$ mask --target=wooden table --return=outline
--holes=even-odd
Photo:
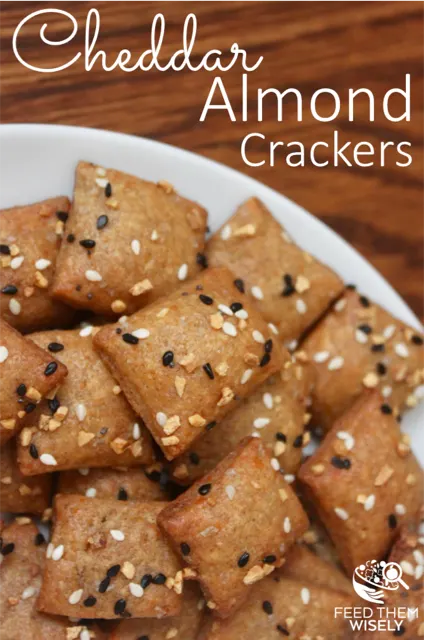
[[[423,130],[423,65],[422,6],[420,2],[60,2],[2,2],[2,51],[1,112],[2,122],[36,122],[69,124],[110,129],[153,138],[203,154],[253,176],[303,205],[355,246],[392,283],[419,316],[423,317],[423,218],[422,214]],[[237,122],[231,122],[224,111],[213,111],[202,124],[199,118],[214,75],[206,72],[161,73],[157,71],[125,73],[120,69],[107,73],[98,67],[87,73],[82,62],[56,74],[40,74],[22,67],[12,52],[11,39],[17,24],[32,11],[54,6],[70,12],[78,19],[79,29],[76,39],[64,47],[47,47],[39,41],[41,18],[24,27],[19,41],[22,53],[34,65],[55,66],[64,62],[83,47],[84,22],[89,8],[95,6],[101,13],[99,45],[111,54],[124,48],[140,53],[149,47],[151,20],[161,10],[168,21],[163,54],[168,56],[181,46],[182,23],[188,12],[195,11],[200,25],[194,53],[202,54],[212,48],[227,50],[235,40],[248,50],[250,61],[263,54],[264,62],[249,78],[249,120],[243,123],[240,116],[241,74],[239,67],[224,74],[226,90],[237,111]],[[315,167],[310,162],[303,168],[288,168],[282,153],[275,166],[247,167],[240,156],[240,142],[251,131],[263,132],[267,142],[298,140],[310,147],[316,140],[329,140],[335,127],[345,140],[367,140],[376,145],[388,140],[412,142],[413,163],[409,168],[398,168],[390,154],[386,167]],[[390,123],[379,112],[374,123],[369,121],[366,101],[360,100],[354,122],[350,122],[344,109],[335,123],[319,123],[308,115],[298,124],[293,100],[285,105],[284,122],[277,122],[274,102],[268,101],[263,123],[256,120],[253,97],[259,87],[299,88],[306,102],[319,87],[332,87],[345,100],[348,88],[371,88],[380,104],[386,90],[404,85],[406,72],[412,75],[412,122]],[[50,36],[69,36],[69,21],[64,17],[51,20]],[[250,158],[257,163],[266,157],[267,144],[251,146]]]

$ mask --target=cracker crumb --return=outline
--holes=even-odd
[[[183,395],[186,385],[186,379],[180,376],[176,376],[174,384],[178,395],[181,399]]]
[[[171,446],[179,444],[180,441],[178,437],[176,436],[171,435],[171,436],[161,438],[161,441],[164,446]]]
[[[224,362],[220,362],[215,369],[219,376],[223,377],[227,375],[229,368],[229,367],[228,363]]]
[[[111,308],[114,313],[122,313],[126,310],[127,306],[125,302],[119,299],[115,299],[111,304]]]
[[[167,435],[171,435],[179,428],[181,424],[180,418],[178,415],[174,415],[170,417],[169,417],[166,422],[163,428],[165,434]]]
[[[46,289],[49,285],[49,281],[48,280],[40,271],[36,271],[35,274],[35,286],[38,288]]]
[[[121,569],[121,571],[126,578],[130,580],[134,577],[135,573],[135,569],[134,565],[130,562],[129,561],[125,561]]]
[[[188,420],[191,426],[198,427],[202,427],[206,424],[206,420],[199,414],[194,414],[188,418]]]
[[[148,291],[153,289],[153,285],[149,279],[145,279],[135,284],[130,288],[129,293],[134,296],[138,296]]]
[[[81,430],[78,434],[78,447],[82,447],[89,443],[95,436],[95,434]]]
[[[111,449],[117,454],[121,454],[127,446],[128,444],[127,440],[123,439],[124,438],[116,437],[110,444]]]
[[[218,312],[210,315],[209,318],[211,326],[214,329],[219,330],[223,327],[224,321],[222,314]]]
[[[197,367],[197,365],[195,361],[195,355],[192,353],[188,353],[190,354],[185,355],[179,362],[180,365],[185,368],[188,373],[190,373],[194,371]]]
[[[375,388],[379,383],[379,378],[377,374],[373,372],[368,372],[364,377],[362,381],[363,385],[367,388]]]
[[[256,234],[256,227],[253,223],[248,223],[248,224],[241,226],[243,227],[238,227],[233,233],[234,236],[242,237],[246,237],[253,236]]]
[[[230,387],[224,387],[222,391],[221,399],[218,401],[217,406],[221,407],[226,405],[232,401],[235,395],[233,391]]]
[[[382,486],[387,483],[389,479],[390,479],[394,472],[394,469],[387,465],[384,465],[379,472],[375,480],[374,485],[377,486]]]

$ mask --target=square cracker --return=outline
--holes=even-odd
[[[52,297],[52,281],[62,236],[70,207],[70,203],[67,197],[56,197],[32,205],[16,207],[0,211],[0,243],[2,247],[0,258],[0,315],[11,325],[23,332],[35,331],[55,326],[63,326],[69,324],[74,315],[74,311]]]
[[[45,560],[46,545],[44,540],[33,523],[21,524],[17,521],[2,529],[2,562],[0,572],[2,580],[2,588],[0,592],[0,637],[4,640],[68,640],[72,638],[83,640],[89,636],[81,634],[85,630],[90,630],[92,640],[99,640],[104,639],[104,635],[88,621],[74,624],[65,618],[46,615],[37,611],[36,606],[36,600],[41,584],[42,573]]]
[[[197,640],[200,627],[204,614],[203,612],[205,603],[199,588],[195,583],[191,582],[184,585],[184,590],[182,610],[179,616],[160,620],[151,619],[135,620],[127,620],[120,623],[116,629],[112,632],[111,640],[132,640],[144,638],[148,638],[148,640]]]
[[[322,315],[329,305],[343,291],[343,282],[332,270],[304,251],[294,243],[284,229],[258,198],[250,198],[239,207],[235,213],[214,235],[208,242],[207,247],[208,262],[212,266],[226,266],[242,281],[242,285],[255,296],[260,310],[266,320],[275,326],[282,341],[288,343],[299,338],[309,326]]]
[[[353,605],[353,598],[344,593],[307,582],[271,575],[251,590],[248,599],[230,620],[210,620],[201,632],[199,640],[234,640],[238,638],[245,640],[280,640],[286,637],[298,640],[309,640],[321,638],[330,640],[349,640],[352,636],[348,621],[334,615],[335,607],[347,607]]]
[[[140,500],[144,501],[157,500],[166,500],[166,496],[159,483],[150,479],[141,467],[121,468],[104,468],[71,470],[61,472],[59,478],[58,493],[86,495],[87,497],[106,498],[115,498],[119,500]]]
[[[21,513],[42,514],[49,505],[52,491],[52,478],[51,474],[46,474],[35,477],[26,477],[20,471],[17,462],[17,458],[15,441],[10,441],[0,448],[0,503],[2,511],[14,513]]]
[[[55,502],[54,525],[52,539],[47,555],[42,587],[37,605],[41,611],[68,616],[111,619],[125,617],[162,617],[179,615],[182,596],[165,584],[165,578],[174,578],[180,568],[180,563],[156,525],[157,517],[165,503],[155,502],[119,501],[115,499],[100,499],[69,495],[57,495]],[[142,588],[141,584],[145,575],[154,579]]]
[[[273,343],[270,331],[248,295],[240,294],[234,283],[234,276],[225,269],[207,269],[199,278],[188,283],[168,297],[162,299],[113,326],[99,330],[94,339],[94,344],[113,373],[136,412],[140,415],[169,460],[181,454],[199,437],[237,405],[237,401],[247,396],[262,382],[281,368],[286,357],[279,345]]]
[[[263,443],[258,438],[251,438],[244,441],[211,472],[205,476],[161,512],[158,521],[163,530],[167,533],[188,564],[196,573],[211,609],[221,617],[229,617],[248,596],[252,584],[269,574],[282,563],[282,558],[292,544],[307,528],[308,520],[296,496],[279,472],[274,469]]]
[[[284,564],[279,571],[279,575],[301,581],[312,582],[316,585],[343,592],[352,597],[352,583],[340,569],[330,562],[323,559],[311,550],[304,544],[295,544],[288,553]]]
[[[307,419],[306,406],[308,391],[307,379],[303,366],[287,363],[287,367],[270,378],[228,415],[215,427],[196,441],[191,449],[172,463],[172,475],[175,481],[182,484],[190,484],[212,469],[227,455],[234,449],[243,438],[253,435],[261,438],[269,452],[279,463],[281,470],[290,475],[295,474],[301,463],[302,448],[305,443],[304,426]]]
[[[314,422],[327,430],[366,388],[378,388],[397,415],[407,407],[416,406],[422,394],[424,378],[424,355],[422,335],[395,318],[382,308],[357,292],[349,289],[308,337],[301,347],[308,355],[315,382],[312,392],[312,409]]]
[[[0,387],[0,443],[8,442],[22,427],[23,422],[36,408],[41,399],[54,389],[61,384],[67,373],[66,367],[55,359],[52,354],[45,351],[11,327],[5,321],[0,321],[0,369],[2,380]]]
[[[416,517],[423,502],[423,473],[393,415],[384,412],[386,406],[378,392],[367,392],[336,422],[319,448],[300,469],[298,477],[306,488],[319,515],[334,543],[344,566],[349,573],[365,561],[373,559],[381,560],[388,551],[406,517]]]
[[[170,293],[182,279],[194,277],[200,270],[198,255],[203,253],[207,214],[202,207],[178,195],[168,183],[151,183],[112,169],[106,169],[81,161],[76,170],[73,203],[66,231],[76,239],[71,243],[63,243],[58,260],[53,289],[55,297],[75,307],[89,309],[97,313],[108,315],[131,313],[161,296]]]
[[[18,455],[21,470],[26,476],[66,469],[149,463],[154,459],[150,436],[140,420],[135,414],[121,392],[116,393],[116,383],[93,348],[91,335],[86,335],[79,330],[53,331],[31,334],[31,341],[48,350],[53,350],[57,358],[67,365],[69,374],[65,382],[56,395],[54,400],[43,402],[38,411],[21,434]]]

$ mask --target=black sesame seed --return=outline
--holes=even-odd
[[[288,297],[294,294],[295,293],[295,289],[293,285],[286,285],[283,289],[282,294],[280,294],[284,297]]]
[[[45,543],[45,539],[43,535],[41,533],[37,533],[34,539],[34,544],[35,546],[39,546]]]
[[[21,397],[25,396],[26,392],[27,392],[27,388],[25,384],[21,383],[22,384],[19,384],[16,390],[17,395]]]
[[[278,631],[283,635],[284,635],[288,637],[290,635],[288,630],[280,624],[279,623],[276,627],[277,631]]]
[[[117,495],[117,499],[123,501],[127,501],[128,499],[128,494],[124,487],[120,487]]]
[[[83,605],[86,607],[91,607],[95,605],[97,601],[97,599],[93,596],[89,596],[83,601]]]
[[[359,298],[359,301],[362,306],[367,308],[370,306],[370,302],[368,298],[365,296],[361,295]]]
[[[116,576],[119,572],[121,568],[121,566],[120,564],[116,564],[116,565],[111,566],[106,573],[106,575],[108,578],[112,578]]]
[[[13,284],[9,284],[9,285],[4,286],[1,290],[2,293],[6,295],[13,295],[17,293],[18,292],[18,288],[14,285]]]
[[[394,631],[393,634],[396,638],[397,637],[403,636],[406,631],[406,629],[402,624],[399,628]]]
[[[333,456],[331,460],[331,464],[336,468],[341,469],[350,469],[351,465],[351,461],[347,458],[342,458],[341,456],[335,455],[337,456]]]
[[[34,459],[38,459],[39,456],[37,448],[35,444],[33,443],[30,444],[29,450],[30,456]]]
[[[200,253],[197,253],[196,257],[196,261],[198,265],[205,269],[208,267],[208,263],[207,258],[204,254]]]
[[[390,529],[395,529],[397,526],[397,519],[395,515],[394,514],[390,514],[388,517],[388,525]]]
[[[44,374],[45,376],[49,376],[55,373],[57,369],[58,365],[56,362],[50,362],[47,366],[44,371]]]
[[[273,564],[275,561],[276,563],[277,558],[275,555],[271,554],[266,556],[263,559],[263,563],[266,564]]]
[[[75,240],[75,235],[71,233],[67,235],[67,239],[66,237],[68,243],[73,243]]]
[[[245,292],[245,288],[244,281],[241,279],[238,278],[234,280],[234,284],[239,291],[244,294]]]
[[[110,198],[112,194],[112,187],[110,183],[111,182],[108,182],[105,187],[105,197]]]
[[[381,362],[378,362],[376,366],[376,370],[379,375],[385,375],[387,372],[387,368],[385,364]]]
[[[296,448],[301,448],[303,445],[303,435],[301,434],[295,438],[293,442],[293,446]]]
[[[153,578],[151,574],[146,574],[141,578],[140,585],[143,589],[146,589],[151,583]]]
[[[376,343],[378,344],[373,344],[371,347],[371,351],[374,352],[384,352],[385,350],[385,345],[382,343]]]
[[[15,548],[15,544],[13,543],[9,543],[4,546],[3,546],[1,550],[1,554],[4,556],[6,556],[13,552]]]
[[[204,294],[200,294],[199,297],[200,301],[206,305],[212,305],[213,303],[213,298]]]
[[[250,554],[247,552],[243,552],[239,558],[237,563],[240,568],[244,568],[247,564],[248,563],[250,558]]]
[[[268,614],[268,615],[272,615],[273,611],[273,608],[271,602],[267,601],[264,601],[262,605],[264,612]]]
[[[242,303],[238,302],[235,302],[231,304],[230,307],[234,314],[235,313],[236,313],[242,309],[243,307]]]
[[[49,408],[53,415],[56,411],[57,411],[60,406],[60,402],[56,395],[53,399],[49,399],[48,402],[47,400]]]
[[[136,345],[134,344],[138,344],[139,340],[138,338],[130,333],[123,333],[122,336],[123,341],[129,344]]]
[[[206,483],[206,484],[201,485],[198,490],[198,493],[203,496],[207,495],[210,492],[211,488],[212,485],[210,483]]]
[[[180,546],[183,556],[185,556],[189,555],[191,550],[189,545],[187,543],[183,542]]]
[[[264,345],[264,349],[266,353],[272,353],[273,343],[272,339],[268,339],[265,343]]]
[[[97,218],[96,226],[100,231],[102,229],[107,225],[109,220],[107,215],[102,215]]]
[[[88,239],[84,239],[79,242],[79,243],[81,246],[87,249],[91,249],[95,247],[96,243],[94,240]]]
[[[63,211],[57,211],[56,214],[57,217],[60,221],[65,222],[68,220],[69,215],[67,212]]]
[[[62,351],[64,349],[64,345],[60,343],[56,342],[52,342],[48,345],[48,349],[49,351],[54,353]]]
[[[380,406],[380,408],[381,412],[386,415],[388,415],[392,414],[392,409],[389,404],[385,403]]]
[[[152,578],[152,583],[157,585],[161,585],[165,584],[166,580],[166,576],[164,574],[160,573],[158,574]]]
[[[110,584],[110,579],[108,576],[101,581],[99,585],[98,590],[101,593],[105,593],[108,588]]]
[[[287,285],[292,285],[293,283],[293,277],[290,275],[292,274],[284,274],[283,279],[284,283]]]
[[[372,333],[372,329],[370,325],[366,324],[362,324],[358,326],[358,329],[367,335],[368,335]]]
[[[33,412],[36,408],[36,405],[37,404],[29,402],[24,408],[25,413],[28,414]]]
[[[10,249],[8,245],[4,244],[0,244],[0,254],[5,255],[10,255]]]
[[[416,345],[423,345],[424,341],[422,337],[416,334],[414,334],[411,339],[411,342]]]
[[[122,333],[122,329],[118,327],[117,329],[116,327],[115,333],[119,335],[123,334]]]
[[[124,612],[126,608],[126,603],[125,599],[121,599],[117,600],[114,606],[114,611],[115,615],[122,615]]]
[[[283,442],[287,442],[287,438],[285,434],[281,432],[277,432],[276,435],[276,439],[279,441]]]
[[[189,458],[192,464],[197,465],[199,464],[200,460],[200,459],[197,453],[196,452],[192,452],[189,454]]]
[[[270,361],[271,357],[269,353],[265,353],[262,357],[259,366],[262,367],[266,366]]]
[[[213,380],[215,376],[211,366],[210,363],[206,363],[203,365],[203,369],[208,376],[209,378]]]
[[[213,421],[209,423],[206,426],[206,431],[209,431],[215,427],[217,423],[215,422],[217,421]]]
[[[163,354],[162,358],[162,362],[164,366],[171,366],[173,365],[174,357],[174,353],[171,351],[167,351]]]

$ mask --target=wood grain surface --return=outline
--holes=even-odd
[[[1,2],[1,122],[22,122],[58,123],[103,128],[144,136],[182,147],[225,163],[269,185],[307,208],[351,243],[387,278],[419,316],[423,318],[423,4],[419,2],[121,2]],[[27,69],[17,61],[12,50],[12,35],[19,22],[32,11],[53,7],[71,12],[78,21],[79,29],[74,41],[63,47],[48,47],[40,42],[39,31],[42,17],[28,24],[21,32],[20,49],[28,61],[39,66],[61,65],[83,48],[85,18],[90,7],[96,7],[101,13],[101,30],[98,43],[111,57],[125,47],[138,55],[149,47],[151,22],[156,12],[163,12],[168,23],[163,51],[164,60],[181,46],[182,24],[187,13],[194,11],[200,24],[194,53],[196,62],[211,48],[227,50],[235,40],[246,49],[252,62],[263,54],[264,62],[249,78],[249,121],[241,121],[241,70],[237,67],[224,74],[225,86],[237,112],[237,122],[231,122],[224,111],[213,111],[202,124],[199,118],[214,75],[207,72],[105,72],[97,65],[88,73],[82,61],[56,74],[40,74]],[[367,140],[376,145],[387,140],[412,142],[413,163],[409,168],[396,168],[393,157],[384,168],[332,167],[318,168],[309,163],[303,168],[289,168],[282,158],[275,166],[247,167],[240,156],[240,142],[251,131],[263,132],[267,141],[299,140],[309,147],[317,140],[329,140],[335,127],[345,140]],[[387,89],[404,85],[406,72],[412,76],[412,122],[390,123],[378,111],[375,122],[369,122],[367,102],[359,101],[354,123],[350,122],[344,109],[335,123],[321,123],[306,115],[302,123],[297,122],[294,102],[285,104],[284,121],[278,123],[274,104],[269,102],[262,123],[257,122],[254,98],[259,87],[298,88],[306,100],[320,87],[332,87],[344,100],[348,88],[368,87],[380,103]],[[48,34],[53,38],[69,36],[71,26],[65,16],[49,20]],[[254,145],[253,161],[266,158],[267,144]]]

